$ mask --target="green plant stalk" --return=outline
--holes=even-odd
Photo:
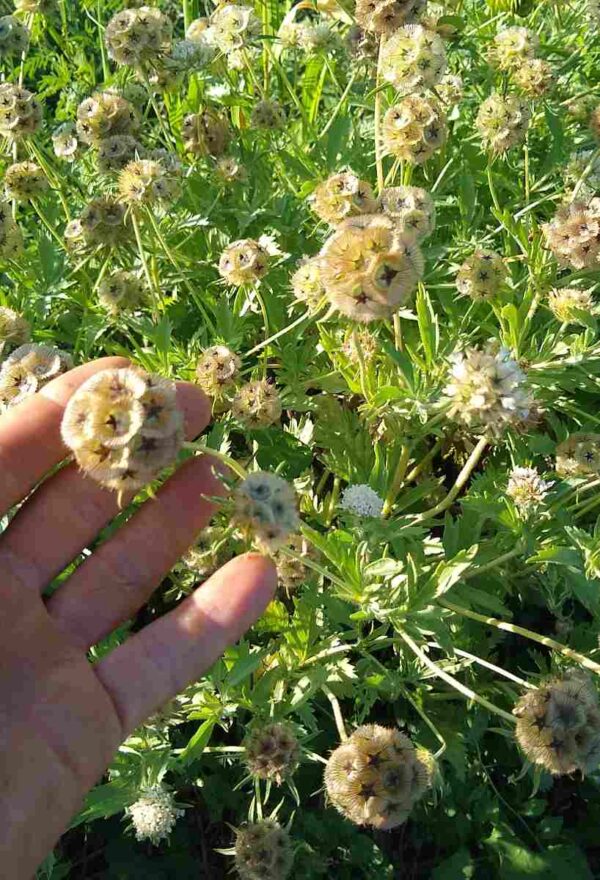
[[[473,450],[470,456],[457,478],[454,485],[446,497],[434,507],[420,514],[416,518],[416,522],[421,523],[438,515],[450,507],[460,493],[472,474],[489,442],[489,438],[486,435],[482,436]]]
[[[331,691],[327,685],[322,685],[322,689],[331,704],[335,722],[341,742],[345,742],[348,738],[346,730],[343,716],[339,702],[336,696]]]
[[[141,232],[136,214],[133,209],[130,214],[138,251],[147,285],[154,301],[153,308],[153,316],[155,321],[159,321],[162,295],[160,290],[156,286],[153,278],[150,272],[142,241]]]
[[[381,77],[381,71],[383,56],[383,50],[385,43],[385,37],[383,34],[380,39],[378,54],[378,59],[376,77],[376,84],[374,114],[375,157],[376,161],[377,185],[378,195],[380,195],[384,187],[384,178],[381,133],[382,100]]]
[[[405,698],[413,707],[418,714],[440,743],[440,747],[433,757],[438,760],[447,748],[447,742],[441,733],[431,720],[427,714],[417,702],[414,698],[412,698],[408,690],[402,684],[399,689]]]
[[[404,481],[410,459],[411,449],[410,445],[405,443],[402,446],[400,457],[387,494],[384,501],[384,505],[382,513],[384,517],[388,516],[400,489]]]
[[[404,482],[407,483],[413,482],[421,473],[428,463],[432,460],[442,447],[444,441],[441,439],[436,442],[420,461],[406,476]]]
[[[536,686],[530,683],[508,671],[478,656],[453,646],[453,652],[459,656],[472,661],[512,681],[522,687],[529,689],[536,690]],[[427,642],[428,646],[436,648],[440,650],[446,650],[438,642]]]
[[[221,462],[241,479],[244,480],[248,477],[249,473],[243,466],[225,453],[218,451],[199,442],[184,442],[183,448],[192,450],[197,453],[209,455]]]
[[[303,322],[315,317],[310,312],[306,312],[290,324],[266,339],[247,352],[244,357],[249,357],[255,354],[276,340],[287,334],[289,332],[302,324]]]
[[[326,135],[335,121],[346,101],[356,79],[356,72],[353,72],[349,79],[347,84],[337,104],[324,127],[319,134],[317,139],[320,140]]]
[[[521,636],[550,648],[576,662],[600,676],[600,665],[594,661],[558,642],[550,638],[513,624],[477,613],[454,604],[442,598],[437,598],[436,603],[460,615],[497,629]]]

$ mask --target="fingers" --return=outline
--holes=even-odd
[[[72,370],[50,382],[39,392],[4,414],[0,419],[0,470],[2,477],[0,484],[0,512],[4,512],[24,498],[48,471],[65,457],[65,449],[60,436],[60,425],[65,405],[74,391],[91,375],[102,370],[127,366],[129,362],[125,358],[113,357],[97,360]]]
[[[119,512],[117,496],[80,472],[73,463],[65,467],[42,484],[18,513],[5,534],[0,539],[0,567],[9,568],[31,590],[39,592],[76,557]],[[198,387],[189,383],[177,383],[177,403],[184,416],[186,436],[191,440],[206,427],[210,417],[210,405],[207,398]]]
[[[276,587],[276,569],[270,561],[256,554],[247,554],[231,561],[174,610],[138,633],[102,660],[94,669],[109,693],[122,721],[125,736],[150,714],[179,692],[190,682],[198,678],[222,653],[227,646],[235,642],[260,615],[272,598]]]
[[[147,600],[156,587],[210,519],[215,506],[203,497],[224,494],[224,485],[214,474],[214,459],[204,455],[186,462],[173,477],[162,486],[155,499],[149,501],[119,530],[86,559],[70,578],[49,600],[48,609],[51,615],[78,645],[86,649],[109,633],[119,624],[131,617]]]

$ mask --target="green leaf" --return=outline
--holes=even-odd
[[[461,848],[449,858],[444,861],[434,869],[431,875],[431,880],[470,880],[474,875],[474,863],[467,849]]]
[[[186,765],[198,759],[202,754],[211,738],[214,727],[216,723],[215,719],[206,719],[199,727],[179,756],[179,764]]]

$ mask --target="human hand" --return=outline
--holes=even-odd
[[[83,797],[104,771],[120,742],[144,719],[209,667],[258,617],[273,595],[277,577],[272,563],[253,553],[232,560],[169,614],[145,628],[91,667],[86,650],[135,613],[209,520],[213,507],[204,497],[222,493],[222,484],[213,475],[211,461],[199,456],[185,463],[145,505],[76,569],[46,602],[42,591],[118,513],[117,497],[68,464],[44,480],[20,509],[0,539],[0,613],[3,624],[0,646],[0,865],[7,880],[29,879],[80,805]],[[60,424],[66,400],[87,377],[100,370],[128,365],[120,358],[106,358],[70,371],[0,418],[0,511],[6,512],[25,497],[67,453],[60,439]],[[208,423],[210,411],[207,399],[195,385],[178,383],[178,403],[184,414],[188,440],[197,435]]]

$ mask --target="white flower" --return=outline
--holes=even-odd
[[[366,484],[356,484],[348,487],[344,492],[339,506],[346,511],[360,516],[373,517],[380,517],[383,510],[384,502],[380,497],[371,487]]]
[[[146,789],[138,800],[126,810],[131,819],[136,837],[139,841],[148,839],[156,846],[161,839],[169,836],[178,818],[184,815],[184,811],[175,806],[173,795],[162,786],[158,785]]]
[[[554,482],[542,479],[535,468],[525,467],[514,467],[510,473],[506,493],[513,501],[519,512],[527,513],[542,503]]]

